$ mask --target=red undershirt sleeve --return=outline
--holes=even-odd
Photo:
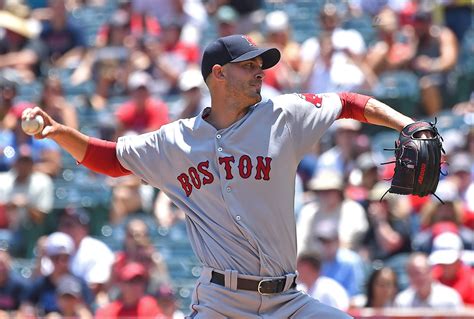
[[[80,164],[81,164],[95,172],[107,175],[113,177],[118,177],[132,174],[131,172],[123,167],[120,163],[117,157],[116,152],[116,143],[103,140],[91,137],[89,140],[88,144],[84,158]]]
[[[365,106],[367,102],[371,97],[369,96],[348,92],[338,93],[342,104],[342,109],[341,113],[338,118],[339,119],[345,118],[349,118],[363,122],[367,123],[368,122],[364,114]]]

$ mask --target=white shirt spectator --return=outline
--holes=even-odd
[[[33,172],[26,183],[16,183],[17,173],[13,170],[0,174],[0,203],[6,203],[10,201],[16,196],[24,196],[29,206],[37,209],[46,215],[52,210],[54,199],[54,187],[51,177],[41,172]],[[10,225],[10,228],[16,228],[17,225],[28,221],[29,217],[26,207],[21,207],[17,209],[18,215],[15,216],[15,225]]]
[[[424,307],[440,309],[453,309],[463,307],[463,303],[461,298],[457,291],[440,283],[435,282],[432,285],[430,294],[426,300],[421,300],[413,288],[411,287],[404,290],[397,295],[394,303],[395,307],[406,308],[419,308]]]
[[[347,50],[355,54],[360,55],[365,53],[367,49],[363,38],[361,34],[357,31],[351,29],[347,30],[339,28],[336,28],[332,34],[331,38],[333,46],[335,50],[341,52]],[[303,42],[301,49],[301,58],[305,61],[313,61],[320,55],[320,50],[319,41],[317,37],[312,37]]]
[[[331,36],[331,40],[334,52],[333,52],[330,65],[326,66],[320,59],[320,46],[318,38],[314,37],[307,40],[303,43],[300,54],[303,63],[315,61],[313,69],[308,82],[308,91],[316,93],[333,92],[350,91],[355,90],[363,84],[365,79],[365,75],[357,65],[352,62],[346,51],[356,55],[363,55],[366,51],[366,45],[360,33],[355,30],[347,30],[336,28]]]
[[[317,224],[325,220],[333,220],[338,226],[338,231],[341,247],[352,248],[356,245],[362,235],[367,231],[368,225],[367,219],[363,207],[353,200],[345,199],[342,203],[337,211],[330,212],[322,211],[316,201],[308,203],[301,209],[297,225],[298,247],[299,252],[306,250],[316,249],[319,246],[314,237],[314,230]]]
[[[84,279],[88,284],[99,284],[107,282],[109,279],[112,265],[115,257],[112,251],[101,241],[89,236],[83,238],[80,244],[71,260],[71,270],[73,274]]]
[[[328,277],[320,276],[316,281],[312,287],[308,288],[303,285],[296,287],[305,292],[312,297],[318,300],[322,303],[336,308],[345,311],[349,308],[349,298],[348,294],[344,288],[336,281]]]

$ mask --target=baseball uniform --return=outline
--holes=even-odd
[[[227,128],[218,130],[205,120],[210,111],[209,107],[192,119],[184,119],[162,126],[160,130],[142,135],[121,137],[116,145],[117,156],[122,166],[141,178],[145,182],[163,191],[185,212],[187,228],[193,250],[204,267],[195,289],[191,306],[193,313],[189,318],[350,318],[346,314],[322,304],[294,288],[297,251],[294,209],[294,185],[297,166],[304,154],[308,153],[326,130],[341,114],[342,105],[338,94],[287,94],[251,106],[245,116]],[[267,295],[256,291],[237,289],[243,279],[258,280],[272,277],[282,277],[281,292]],[[215,283],[218,278],[222,279],[222,283]]]

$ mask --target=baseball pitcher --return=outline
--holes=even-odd
[[[245,35],[233,35],[215,40],[204,50],[201,72],[211,94],[211,105],[194,118],[181,120],[165,125],[156,131],[142,135],[120,137],[116,143],[93,138],[58,123],[38,107],[26,110],[22,115],[25,120],[39,115],[44,118],[45,127],[35,138],[52,138],[79,162],[94,171],[112,176],[134,174],[144,181],[166,193],[186,214],[187,230],[194,251],[204,268],[194,290],[189,318],[342,318],[351,318],[347,314],[325,305],[295,289],[296,270],[296,232],[293,203],[296,168],[303,155],[309,152],[332,123],[343,117],[389,127],[400,131],[414,121],[373,98],[353,93],[299,94],[288,94],[263,102],[260,93],[265,70],[277,64],[281,53],[275,48],[259,48]],[[432,138],[431,133],[421,133],[426,140]]]

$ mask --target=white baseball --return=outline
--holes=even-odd
[[[33,118],[27,118],[23,119],[21,125],[24,132],[29,135],[34,135],[39,133],[43,130],[44,126],[44,120],[42,116],[38,115],[37,115]]]

